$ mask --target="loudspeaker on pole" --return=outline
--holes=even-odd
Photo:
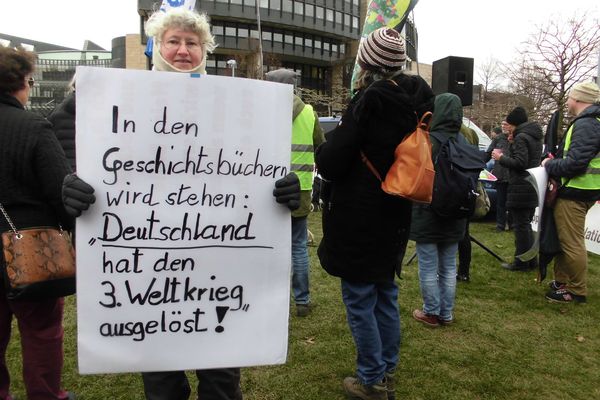
[[[434,61],[432,67],[432,89],[435,95],[448,92],[457,95],[461,100],[462,106],[467,106],[472,105],[473,97],[473,75],[474,59],[465,57],[447,56],[449,57]]]

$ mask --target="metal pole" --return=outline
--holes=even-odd
[[[600,87],[600,49],[599,47],[598,58],[598,64],[597,73],[596,82]]]
[[[259,66],[258,70],[259,74],[258,79],[263,79],[263,58],[262,39],[262,35],[260,15],[260,3],[259,5],[260,0],[254,0],[256,1],[255,6],[256,4],[256,14],[258,34],[259,38],[258,37],[259,45]]]

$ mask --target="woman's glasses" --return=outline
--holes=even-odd
[[[33,88],[35,83],[35,79],[32,77],[31,76],[28,80],[28,84],[30,88]]]
[[[165,41],[161,42],[163,47],[168,50],[174,50],[179,49],[182,44],[185,44],[185,46],[189,52],[193,52],[200,51],[201,47],[200,43],[193,41],[182,41],[178,39],[169,39]]]

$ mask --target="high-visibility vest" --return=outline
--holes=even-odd
[[[568,187],[586,190],[596,190],[600,189],[600,152],[595,155],[595,156],[590,162],[585,173],[569,179],[564,177],[561,179],[563,184]],[[572,133],[574,125],[572,123],[567,132],[565,139],[565,145],[564,147],[563,158],[566,158],[568,150],[570,146]],[[600,118],[597,118],[599,122]]]
[[[301,190],[312,190],[314,165],[315,164],[314,155],[313,134],[315,117],[312,106],[306,104],[304,108],[293,121],[292,129],[291,170],[297,174],[300,182]]]

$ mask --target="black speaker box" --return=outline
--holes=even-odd
[[[461,100],[463,106],[467,106],[472,105],[473,97],[473,76],[474,58],[450,56],[433,62],[432,69],[432,89],[435,95],[448,92],[457,95]]]

